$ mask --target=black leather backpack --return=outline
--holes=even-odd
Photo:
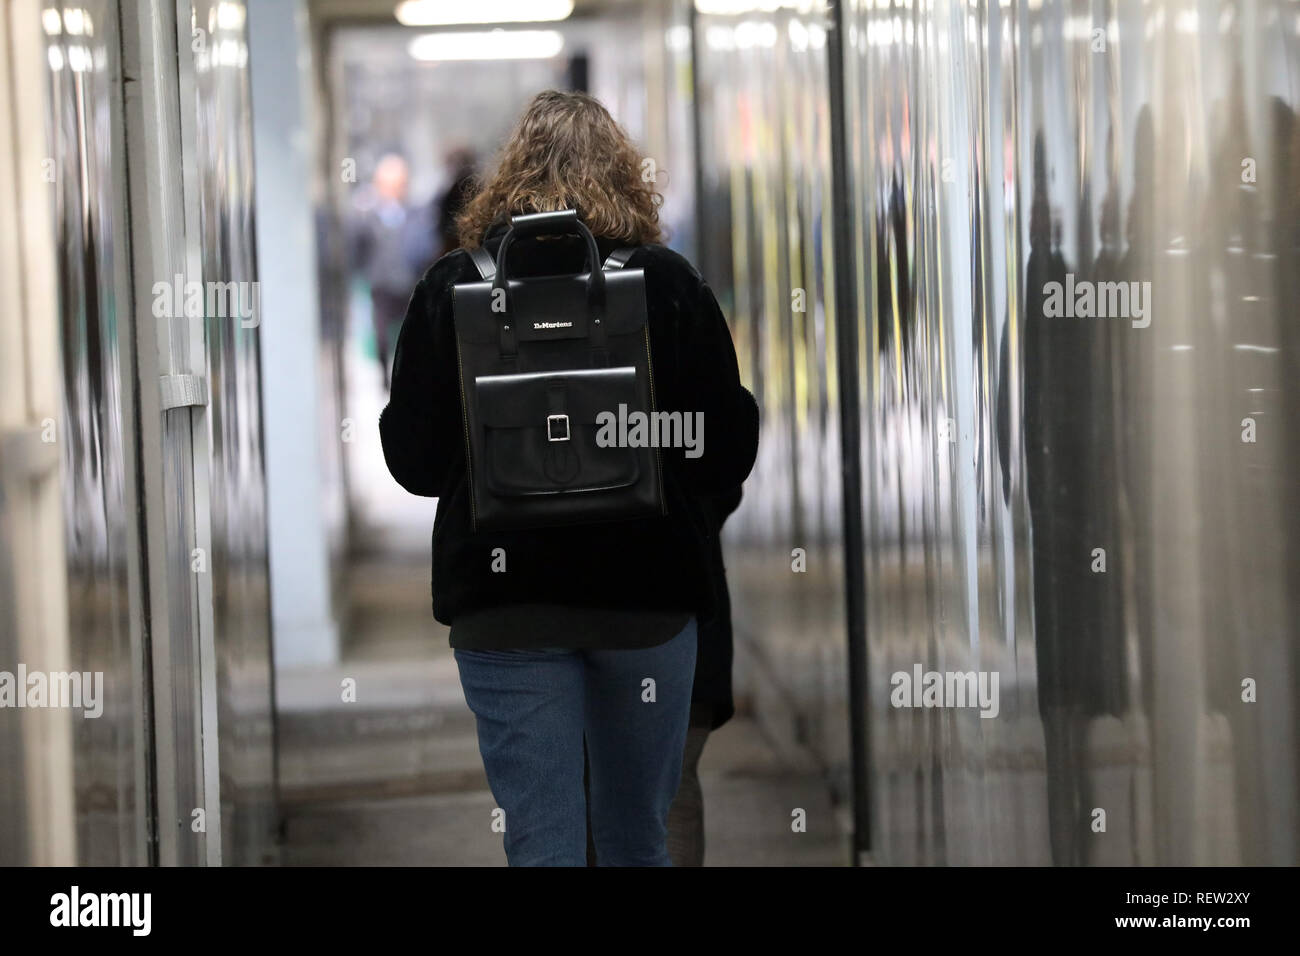
[[[595,238],[573,210],[515,216],[494,261],[482,247],[470,250],[482,280],[453,286],[453,305],[474,530],[506,530],[654,516],[665,513],[659,448],[610,443],[623,429],[608,427],[611,417],[655,413],[654,385],[643,271],[623,268],[634,249],[616,249],[601,266]],[[507,269],[513,240],[545,234],[581,236],[588,247],[585,273],[512,280]]]

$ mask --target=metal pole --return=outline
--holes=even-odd
[[[844,91],[845,30],[842,0],[828,0],[830,36],[827,42],[831,153],[832,233],[838,380],[840,403],[841,472],[843,496],[843,510],[846,624],[848,646],[850,735],[853,808],[853,864],[862,865],[871,848],[870,809],[870,741],[867,700],[868,664],[866,636],[865,533],[862,499],[861,428],[857,358],[858,318],[853,260],[851,202]]]
[[[689,2],[690,61],[691,71],[691,129],[693,140],[694,180],[694,258],[697,268],[706,275],[711,274],[714,263],[706,262],[703,238],[705,217],[704,202],[704,167],[701,122],[700,74],[701,60],[699,46],[699,15],[694,2]]]

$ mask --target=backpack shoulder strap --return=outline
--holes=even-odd
[[[605,271],[616,269],[620,269],[624,267],[632,256],[637,251],[637,247],[620,247],[611,252],[605,261],[603,267]]]
[[[467,249],[481,277],[485,281],[490,280],[495,276],[496,268],[494,260],[484,247],[478,246]]]

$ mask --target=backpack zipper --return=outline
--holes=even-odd
[[[464,381],[463,359],[460,338],[456,333],[458,375],[462,408],[462,420],[465,443],[465,451],[469,498],[471,507],[471,516],[472,530],[476,533],[477,527],[474,484],[472,474],[472,467],[466,396]],[[453,285],[453,317],[455,308],[455,289]]]
[[[643,329],[647,359],[647,365],[652,412],[657,412],[657,406],[653,370],[653,360],[647,319]],[[656,472],[658,488],[661,504],[661,516],[667,514],[667,501],[663,486],[663,471],[661,449],[656,446],[655,451],[657,466]]]

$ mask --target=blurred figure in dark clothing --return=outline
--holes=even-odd
[[[467,148],[459,147],[449,152],[446,162],[450,175],[449,185],[435,197],[434,202],[438,236],[440,240],[440,249],[437,258],[459,247],[461,243],[457,234],[456,220],[468,200],[474,196],[477,172],[477,162],[474,152]]]
[[[363,274],[369,284],[377,355],[381,366],[386,390],[389,384],[389,364],[391,333],[401,324],[413,287],[428,263],[420,264],[414,251],[427,227],[421,227],[421,217],[407,205],[409,170],[405,160],[393,153],[383,157],[376,167],[369,191],[361,196],[352,230],[352,249],[353,267]]]

